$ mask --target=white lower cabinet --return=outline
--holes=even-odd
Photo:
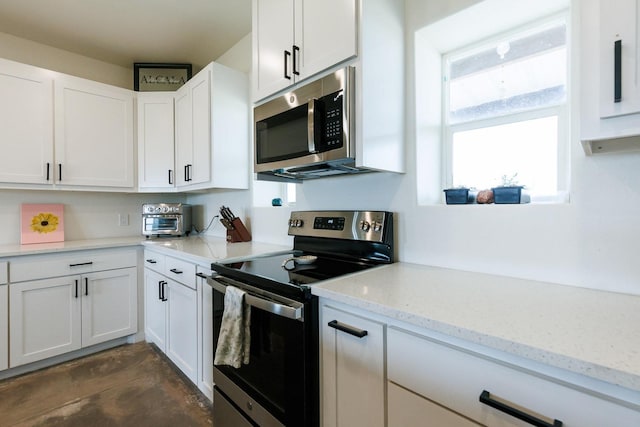
[[[10,336],[10,367],[15,367],[132,334],[137,331],[137,270],[134,266],[127,268],[79,275],[12,283],[9,290],[11,331]]]
[[[8,296],[7,273],[7,262],[0,262],[0,371],[4,370],[8,368],[8,315]]]
[[[157,345],[194,384],[198,384],[198,297],[195,285],[195,265],[170,257],[163,257],[147,251],[145,255],[145,260],[163,258],[165,265],[164,275],[145,267],[145,332],[146,340]],[[173,278],[168,277],[169,274],[179,278],[180,282]]]
[[[321,355],[322,373],[322,404],[323,426],[328,427],[366,426],[368,427],[385,426],[384,336],[385,330],[384,324],[323,305],[321,309],[321,327],[322,351]]]
[[[197,367],[198,363],[197,342],[197,295],[195,290],[172,280],[168,280],[166,285],[167,325],[167,331],[166,354],[193,382],[197,384]]]
[[[198,302],[198,344],[199,363],[198,368],[198,387],[211,401],[213,398],[213,362],[214,358],[213,347],[213,293],[212,288],[206,283],[206,279],[201,275],[211,275],[211,270],[198,267],[198,273],[199,277],[197,282]]]
[[[322,397],[321,401],[322,425],[326,427],[365,427],[376,426],[399,427],[522,427],[532,425],[574,427],[598,427],[609,426],[632,427],[640,426],[640,393],[536,363],[529,360],[489,349],[328,299],[320,298]]]
[[[440,408],[437,412],[455,423],[449,424],[402,423],[389,425],[411,426],[440,425],[475,425],[466,421],[472,420],[482,425],[497,427],[535,425],[554,425],[557,419],[565,427],[640,426],[640,411],[598,396],[593,392],[572,387],[553,378],[539,375],[521,367],[490,358],[453,345],[409,332],[390,327],[387,336],[387,370],[389,382],[428,399]],[[396,399],[391,400],[391,387],[389,394],[390,420],[401,410],[418,412],[406,415],[418,420],[431,415],[433,405],[398,403]],[[499,406],[503,406],[501,410],[479,400],[482,394]],[[507,413],[509,407],[520,412],[525,421]]]
[[[471,427],[480,425],[435,403],[417,394],[399,386],[392,382],[388,382],[387,386],[388,398],[388,427],[409,427],[413,426],[428,427]]]

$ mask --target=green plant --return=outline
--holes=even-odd
[[[513,176],[502,175],[501,180],[501,186],[505,187],[514,186],[518,186],[519,184],[517,176],[518,174],[517,172],[512,175]]]

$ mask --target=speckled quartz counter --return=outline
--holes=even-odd
[[[0,246],[0,258],[40,254],[123,247],[138,246],[143,245],[154,250],[186,259],[208,267],[212,261],[239,257],[259,255],[264,253],[282,251],[290,248],[285,246],[255,242],[227,243],[225,239],[219,237],[203,236],[195,236],[175,238],[147,239],[141,236],[125,237],[81,240],[53,243],[22,245],[8,245]]]
[[[559,368],[640,392],[640,296],[626,295],[506,277],[401,263],[396,263],[357,274],[324,282],[313,287],[313,294],[353,306],[416,326]]]
[[[139,246],[143,238],[138,235],[133,237],[123,237],[111,238],[93,239],[48,243],[21,245],[6,245],[0,246],[0,257],[9,257],[27,255],[65,252],[83,250],[100,249],[133,246]]]
[[[244,242],[228,243],[225,239],[216,237],[204,236],[189,236],[191,237],[175,238],[149,239],[142,242],[145,248],[171,255],[188,259],[201,265],[208,266],[214,261],[231,259],[248,256],[255,256],[267,253],[283,251],[290,249],[290,247],[251,241],[252,242]]]

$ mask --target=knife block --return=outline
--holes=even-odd
[[[233,229],[227,229],[227,233],[226,240],[231,243],[238,242],[246,242],[251,241],[251,235],[244,225],[240,218],[236,218],[232,220],[231,224],[233,227]]]

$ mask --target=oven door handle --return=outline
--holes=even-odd
[[[223,276],[207,277],[208,284],[215,290],[225,295],[227,285],[233,286],[245,292],[245,302],[249,305],[268,312],[278,316],[300,321],[304,321],[304,306],[302,303],[261,290],[262,296],[250,292],[247,288],[251,287]],[[263,297],[268,295],[269,299]]]

